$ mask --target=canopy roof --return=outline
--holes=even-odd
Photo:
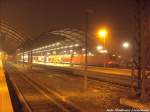
[[[54,43],[58,42],[65,46],[66,45],[70,45],[77,44],[84,45],[84,43],[85,37],[84,39],[85,33],[83,31],[73,28],[67,28],[55,30],[51,30],[46,32],[42,34],[37,37],[31,37],[23,33],[19,32],[14,28],[13,27],[8,25],[9,24],[3,23],[1,21],[0,26],[0,36],[2,39],[1,38],[2,47],[6,52],[11,53],[17,50],[18,49],[24,48],[26,50],[31,49],[45,45]]]

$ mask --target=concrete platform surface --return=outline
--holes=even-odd
[[[150,112],[150,102],[143,103],[136,99],[126,98],[121,98],[120,100],[120,104],[131,107],[135,110],[137,111],[141,111],[144,112],[142,111],[146,112]]]
[[[105,67],[107,68],[102,67],[88,66],[87,70],[92,72],[96,72],[110,74],[124,76],[131,76],[131,69],[125,69],[115,68],[111,68]],[[50,63],[38,62],[34,62],[32,63],[37,64],[46,65],[59,67],[66,68],[75,69],[80,70],[84,70],[84,66],[76,65],[71,66],[70,64],[60,64]]]
[[[7,85],[5,77],[3,68],[1,59],[0,61],[0,112],[13,112],[13,109],[10,97]]]

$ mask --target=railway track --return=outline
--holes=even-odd
[[[127,87],[129,87],[130,88],[132,83],[133,83],[134,80],[133,88],[134,87],[136,87],[137,83],[135,80],[138,80],[136,79],[133,80],[133,78],[129,76],[122,75],[118,75],[103,73],[92,71],[88,71],[87,74],[88,79],[99,81],[105,82],[113,84],[122,86]],[[63,73],[65,73],[80,77],[84,77],[85,71],[83,70],[75,69],[71,68],[67,68],[54,66],[41,65],[37,64],[33,66],[35,67],[42,68],[46,70],[51,70]]]
[[[131,85],[134,87],[138,86],[137,85],[137,78],[133,79],[134,78],[128,75],[122,74],[124,75],[119,75],[107,73],[100,72],[94,71],[87,71],[87,77],[90,79],[100,81],[114,84],[126,87],[131,87]],[[39,64],[35,64],[32,66],[40,68],[44,68],[46,70],[51,70],[59,72],[64,73],[70,74],[75,76],[84,77],[85,71],[81,69],[81,70],[76,68],[62,67],[56,66],[52,66]],[[128,72],[130,71],[126,70],[124,71]],[[107,69],[109,69],[108,67]]]
[[[22,97],[21,101],[23,106],[25,106],[23,110],[26,112],[26,111],[31,112],[67,112],[79,112],[84,111],[71,102],[66,100],[62,99],[62,96],[56,92],[57,91],[52,90],[41,83],[24,74],[19,71],[13,66],[6,64],[5,67],[7,72],[8,72],[10,79],[12,82],[14,86],[18,92],[19,96],[23,96]]]

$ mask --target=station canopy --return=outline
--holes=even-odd
[[[84,31],[78,30],[80,29],[72,28],[68,28],[58,29],[47,31],[38,36],[33,38],[28,35],[19,32],[18,33],[16,29],[3,22],[3,24],[1,21],[0,26],[0,31],[1,45],[1,49],[9,53],[13,53],[18,49],[20,49],[25,50],[25,51],[34,49],[38,47],[55,43],[59,43],[62,46],[70,46],[74,45],[79,46],[84,46],[85,40],[85,35]]]

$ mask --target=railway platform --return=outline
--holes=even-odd
[[[96,72],[110,74],[122,76],[131,76],[131,70],[130,69],[126,69],[112,68],[104,67],[106,68],[102,67],[88,66],[87,71],[92,72]],[[80,70],[84,70],[84,67],[79,65],[75,65],[71,66],[70,64],[62,64],[50,63],[36,62],[32,62],[35,64],[46,65],[51,66],[64,68],[75,69]]]
[[[6,80],[3,67],[2,62],[2,60],[0,60],[0,112],[13,112],[13,108],[10,96],[8,88],[6,81]]]

